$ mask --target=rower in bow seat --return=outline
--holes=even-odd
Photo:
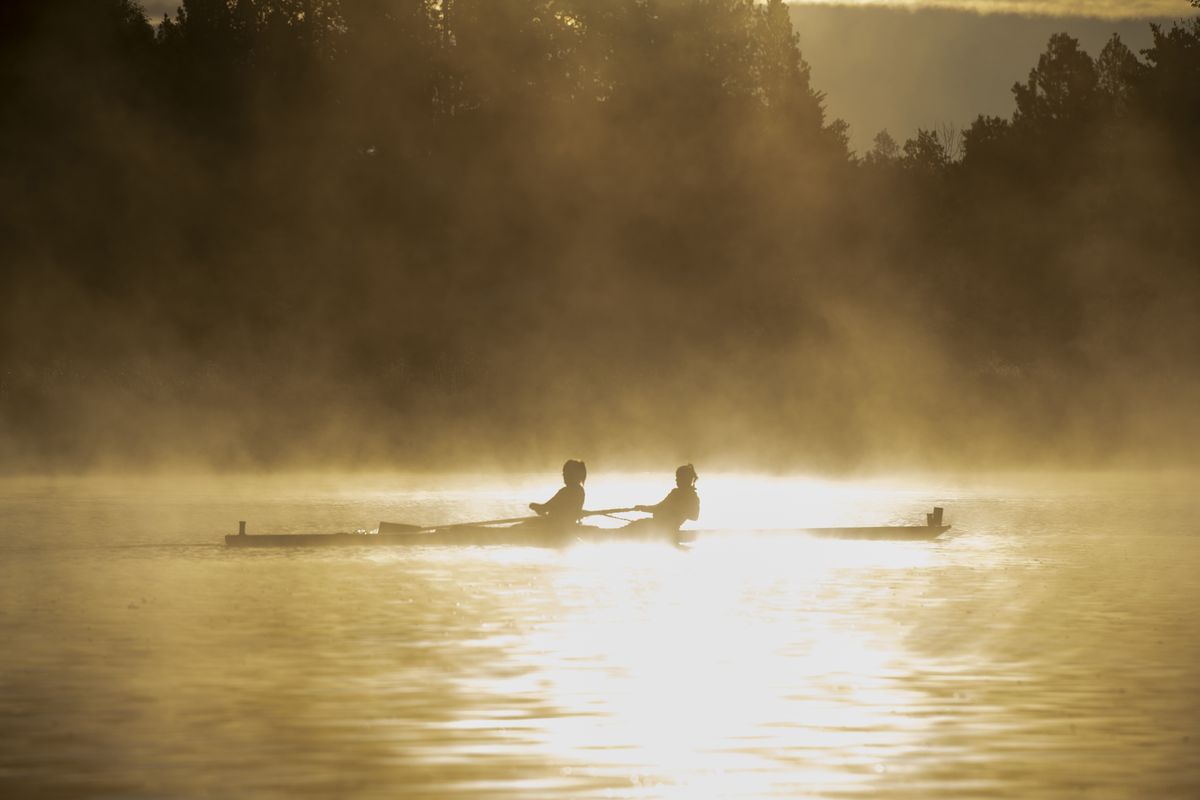
[[[692,463],[678,467],[675,474],[676,485],[661,502],[654,505],[639,505],[634,507],[636,511],[653,514],[652,518],[632,522],[629,527],[641,527],[652,526],[667,532],[676,533],[685,522],[698,520],[700,509],[700,501],[695,487],[698,477]]]

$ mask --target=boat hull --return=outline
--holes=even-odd
[[[950,529],[951,525],[929,525],[925,526],[889,526],[867,527],[825,528],[813,528],[781,531],[777,530],[758,530],[749,532],[762,536],[798,533],[810,536],[850,540],[889,541],[927,541],[936,539]]]
[[[674,532],[643,527],[614,529],[577,526],[561,529],[538,526],[484,527],[453,527],[426,532],[389,532],[386,522],[379,533],[329,533],[229,535],[224,538],[227,546],[245,548],[310,547],[452,547],[475,546],[562,547],[583,542],[626,542],[631,541],[677,543],[689,543],[703,537],[752,535],[761,536],[802,535],[853,540],[890,541],[926,541],[935,539],[949,529],[949,525],[790,529],[782,530],[685,530]]]

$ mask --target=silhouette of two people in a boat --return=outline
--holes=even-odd
[[[698,477],[692,464],[679,466],[675,473],[676,485],[663,500],[656,504],[635,506],[636,511],[652,514],[650,518],[634,521],[625,527],[634,528],[653,527],[668,532],[677,532],[685,521],[698,520],[700,507],[699,498],[695,487]],[[576,460],[568,460],[562,468],[564,486],[546,503],[531,502],[528,507],[541,517],[538,524],[551,523],[575,526],[583,515],[585,492],[583,485],[586,480],[587,472],[584,462]]]

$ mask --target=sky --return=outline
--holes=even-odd
[[[806,0],[806,2],[793,2],[793,6],[819,4],[846,6],[888,6],[910,9],[939,8],[982,13],[1008,13],[1034,15],[1092,17],[1116,19],[1126,19],[1159,16],[1180,16],[1188,13],[1189,7],[1187,0],[828,0]]]
[[[1016,82],[1026,80],[1052,34],[1066,31],[1095,57],[1115,31],[1136,52],[1151,44],[1150,18],[1133,19],[1017,14],[981,14],[938,8],[913,10],[880,6],[855,7],[806,4],[793,6],[792,14],[803,57],[811,64],[813,86],[824,92],[829,115],[849,122],[852,148],[862,153],[869,149],[876,134],[886,128],[900,144],[914,135],[917,128],[936,129],[946,124],[962,130],[981,114],[1009,117],[1014,107],[1011,89]],[[1185,1],[1180,14],[1159,21],[1183,17],[1189,9]]]

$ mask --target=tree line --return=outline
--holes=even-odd
[[[884,131],[861,158],[849,150],[846,123],[828,118],[782,0],[187,0],[154,25],[133,0],[15,0],[0,11],[0,306],[0,443],[11,465],[79,465],[174,458],[232,465],[282,464],[329,457],[360,463],[448,464],[483,451],[502,462],[536,461],[569,447],[627,457],[667,451],[760,463],[835,466],[948,452],[976,460],[1026,456],[1036,442],[1068,460],[1174,450],[1156,423],[1186,424],[1200,384],[1195,368],[1200,270],[1195,254],[1200,128],[1200,21],[1155,28],[1152,47],[1135,55],[1115,37],[1095,59],[1067,34],[1056,35],[1015,94],[1011,118],[980,117],[964,131],[920,130],[901,145]]]

